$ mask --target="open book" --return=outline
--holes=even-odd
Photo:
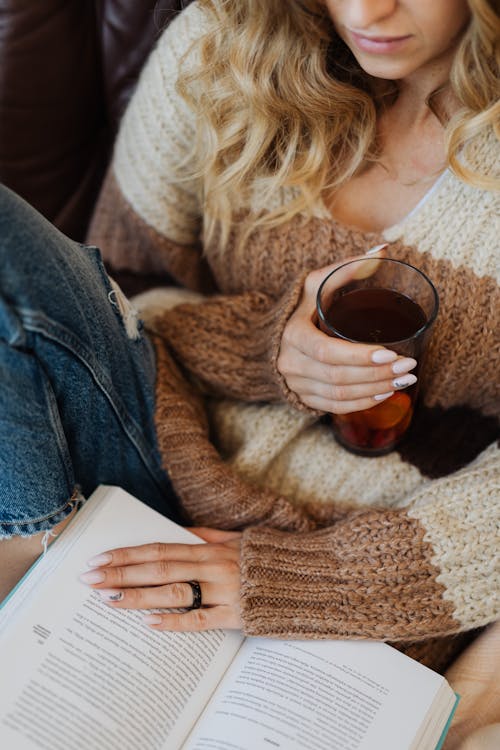
[[[110,609],[95,592],[77,581],[89,558],[109,548],[159,541],[203,543],[197,538],[117,487],[100,487],[7,599],[0,611],[0,747],[20,750],[252,750],[279,748],[291,750],[433,750],[440,746],[458,699],[442,677],[383,643],[363,641],[284,641],[242,637],[239,632],[172,633],[154,632],[145,626],[138,611]]]

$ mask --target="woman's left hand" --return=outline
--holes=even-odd
[[[152,613],[145,616],[143,620],[155,630],[178,631],[198,631],[219,628],[238,629],[242,627],[239,599],[240,579],[240,533],[204,528],[189,529],[208,543],[204,544],[175,544],[157,543],[109,550],[89,561],[90,570],[79,578],[98,592],[106,603],[114,608],[151,609],[188,608],[184,613]],[[190,609],[193,603],[193,591],[189,581],[199,582],[202,598],[202,607],[197,609]]]

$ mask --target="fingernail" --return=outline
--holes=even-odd
[[[376,254],[387,247],[389,243],[385,243],[378,245],[368,250],[365,254],[368,255]]]
[[[112,555],[108,553],[104,553],[93,557],[86,562],[89,567],[97,567],[109,564],[112,559]]]
[[[392,385],[397,389],[406,387],[412,385],[417,381],[417,377],[412,374],[407,374],[400,378],[396,379],[392,381]]]
[[[372,353],[371,358],[372,362],[376,364],[382,364],[392,362],[396,359],[398,355],[394,352],[386,349],[376,350],[376,351]],[[394,366],[393,369],[394,372]]]
[[[107,601],[118,601],[122,600],[124,595],[123,592],[115,590],[100,590],[97,592],[101,598]]]
[[[90,571],[85,573],[80,576],[80,581],[87,584],[92,584],[99,583],[103,582],[105,578],[105,574],[101,572],[97,571]]]
[[[373,399],[376,401],[381,401],[386,399],[393,395],[395,393],[392,391],[390,392],[373,396]]]
[[[143,617],[143,621],[144,623],[149,625],[153,625],[161,623],[162,619],[159,615],[151,614]]]
[[[399,360],[392,365],[392,371],[397,374],[405,373],[412,369],[417,365],[417,361],[412,358],[405,358]]]

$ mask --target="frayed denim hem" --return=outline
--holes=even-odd
[[[39,518],[26,521],[0,522],[0,541],[10,539],[16,537],[29,537],[45,531],[48,542],[52,530],[56,525],[62,521],[76,509],[80,509],[86,501],[79,487],[76,487],[70,499],[59,509],[49,515]],[[43,546],[46,546],[47,542],[42,542]]]

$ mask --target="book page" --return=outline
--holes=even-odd
[[[429,714],[433,701],[444,681],[442,677],[384,644],[365,641],[276,641],[268,639],[247,639],[225,676],[212,700],[186,744],[184,750],[254,750],[258,748],[280,748],[284,750],[373,750],[378,747],[387,750],[409,750],[420,731],[420,725]]]
[[[158,541],[201,542],[198,538],[169,521],[117,488],[107,490],[104,500],[97,498],[96,509],[84,507],[87,517],[78,535],[78,513],[72,525],[69,547],[61,535],[62,559],[56,543],[32,575],[38,586],[35,592],[29,577],[17,593],[22,604],[17,606],[15,594],[4,610],[11,620],[1,636],[0,709],[0,746],[25,750],[87,750],[92,747],[102,750],[175,749],[180,747],[241,644],[241,634],[214,630],[206,633],[164,633],[153,631],[142,623],[141,611],[115,610],[105,605],[97,594],[78,581],[79,574],[87,569],[86,560],[107,548]],[[23,599],[23,586],[28,586],[30,597]],[[51,573],[51,555],[58,563]]]

